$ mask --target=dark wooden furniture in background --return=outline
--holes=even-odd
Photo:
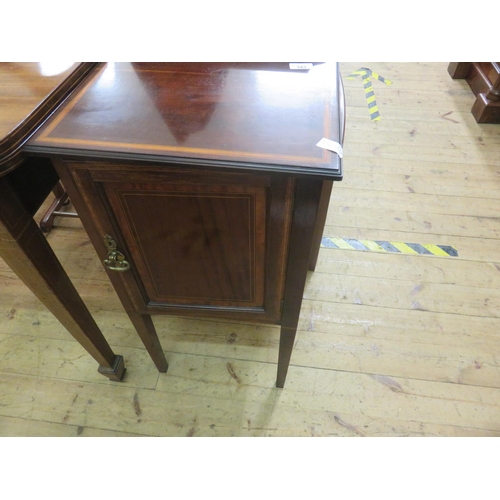
[[[471,111],[474,117],[478,123],[500,123],[500,63],[496,62],[462,62],[458,63],[450,63],[448,69],[449,74],[455,79],[465,79],[476,96],[476,100]]]
[[[52,75],[47,73],[52,68],[39,63],[0,63],[0,256],[99,364],[99,372],[113,380],[121,380],[125,369],[123,358],[114,354],[33,218],[40,206],[60,179],[49,160],[41,158],[26,158],[20,151],[25,142],[57,107],[95,67],[95,63],[74,63]]]
[[[150,315],[165,314],[221,318],[281,325],[277,387],[284,385],[297,328],[307,271],[315,267],[333,181],[342,179],[341,157],[316,145],[324,137],[342,144],[344,129],[344,95],[337,64],[316,64],[309,70],[293,70],[286,64],[148,63],[103,64],[85,86],[70,98],[24,149],[27,153],[51,158],[129,316],[160,372],[167,371],[167,363]]]

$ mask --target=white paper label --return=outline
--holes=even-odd
[[[343,158],[343,150],[342,146],[338,143],[329,139],[325,138],[322,138],[317,144],[317,146],[334,152],[337,153],[340,158]]]
[[[308,70],[313,68],[313,64],[311,63],[289,63],[289,68],[292,70]]]

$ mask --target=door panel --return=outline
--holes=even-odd
[[[150,301],[174,304],[263,307],[264,294],[265,232],[257,228],[264,228],[266,223],[266,204],[265,187],[220,186],[192,184],[172,184],[165,182],[154,184],[105,183],[104,187],[114,213],[118,220],[128,248],[139,271]]]
[[[122,273],[113,272],[113,282],[120,296],[127,294],[138,312],[207,316],[245,320],[245,313],[249,320],[267,323],[280,323],[294,186],[294,180],[279,174],[232,172],[228,170],[207,172],[203,169],[96,161],[65,160],[66,164],[83,197],[95,230],[90,232],[96,246],[103,245],[104,234],[109,233],[131,265],[131,269]]]

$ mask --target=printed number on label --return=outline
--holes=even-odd
[[[312,68],[314,64],[310,63],[289,63],[289,65],[290,69],[295,70],[308,70]]]

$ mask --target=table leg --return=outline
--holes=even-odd
[[[317,224],[322,195],[325,193],[323,182],[319,180],[299,179],[297,180],[289,250],[281,327],[277,379],[276,386],[280,388],[284,386],[296,334],[307,274],[311,258],[315,233],[317,229]]]
[[[123,357],[114,354],[91,315],[38,226],[5,178],[0,178],[0,256],[28,287],[55,316],[70,333],[99,364],[98,372],[114,381],[122,380],[125,370]]]
[[[155,328],[150,315],[145,315],[129,311],[126,311],[129,317],[159,372],[166,373],[168,369],[168,364],[164,352],[162,348]]]

